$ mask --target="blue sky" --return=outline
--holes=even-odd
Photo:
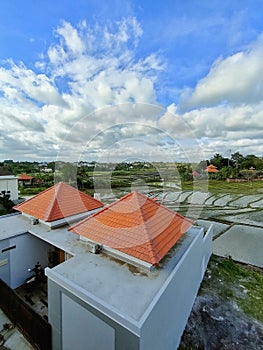
[[[93,1],[89,0],[73,1],[11,1],[2,0],[0,18],[0,139],[1,159],[52,160],[65,153],[64,146],[70,160],[76,161],[83,157],[90,160],[101,156],[119,161],[136,157],[145,160],[162,160],[165,146],[166,161],[211,158],[216,151],[226,156],[237,151],[243,154],[263,155],[263,59],[263,40],[262,1],[148,1]],[[129,102],[143,105],[132,110],[130,104],[117,108],[111,108]],[[167,148],[166,138],[175,140]],[[107,135],[106,140],[101,139],[101,135]]]

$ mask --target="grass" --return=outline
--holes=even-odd
[[[201,293],[205,293],[209,288],[214,288],[216,292],[221,298],[222,300],[226,300],[230,299],[235,301],[245,314],[254,318],[263,323],[263,272],[261,269],[252,267],[247,265],[244,265],[234,262],[231,258],[227,259],[217,257],[213,255],[212,256],[209,263],[207,272],[212,277],[208,278],[205,278],[202,284]]]
[[[225,181],[213,180],[208,180],[208,182],[204,180],[199,180],[194,183],[194,191],[208,191],[215,195],[224,194],[241,194],[245,195],[254,194],[263,194],[263,181],[244,182],[238,183],[229,183]],[[193,182],[185,182],[182,186],[183,190],[193,190]]]
[[[26,188],[21,188],[23,187],[19,188],[20,194],[21,195],[34,195],[39,193],[40,192],[45,190],[47,188],[42,187],[38,187]]]
[[[248,291],[246,298],[242,299],[239,300],[239,302],[240,306],[245,313],[252,316],[258,320],[262,322],[263,322],[263,276],[261,275],[256,272],[252,272],[247,281],[244,281],[243,284],[247,289]]]

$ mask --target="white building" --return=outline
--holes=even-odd
[[[191,221],[136,192],[132,192],[114,203],[99,210],[100,205],[96,200],[97,212],[93,214],[86,208],[87,218],[76,224],[68,230],[68,226],[50,225],[50,222],[69,218],[72,213],[68,207],[75,207],[74,216],[83,199],[77,204],[80,195],[74,197],[68,187],[60,186],[60,191],[48,190],[16,207],[25,215],[4,216],[0,218],[0,277],[13,288],[23,283],[26,276],[26,268],[37,261],[48,266],[47,254],[54,249],[64,253],[64,259],[55,267],[45,269],[48,280],[48,320],[52,328],[52,349],[64,349],[135,350],[176,349],[179,344],[212,251],[212,233],[211,227],[205,234],[202,228],[193,226]],[[54,205],[50,211],[50,200]],[[27,216],[40,220],[32,220]]]
[[[0,192],[6,191],[5,192],[5,193],[10,195],[10,199],[13,201],[17,200],[18,198],[18,180],[16,176],[12,175],[3,175],[5,176],[0,176]]]

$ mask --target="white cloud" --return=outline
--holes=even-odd
[[[67,49],[74,54],[80,54],[84,52],[85,46],[78,33],[78,32],[70,23],[63,21],[61,26],[57,29],[57,32],[60,36],[60,38],[61,42],[65,41],[61,44],[63,45],[64,44],[66,48]]]
[[[129,121],[129,115],[104,115],[97,119],[89,113],[102,107],[128,102],[154,103],[156,99],[154,86],[157,73],[164,68],[158,56],[154,54],[136,59],[135,49],[142,34],[141,26],[135,18],[128,18],[118,22],[103,26],[96,25],[91,27],[84,21],[76,27],[64,20],[56,30],[54,41],[36,64],[36,70],[29,69],[23,62],[17,63],[10,61],[0,68],[0,113],[2,117],[0,125],[0,132],[8,131],[13,134],[7,143],[11,153],[16,154],[16,149],[22,143],[29,146],[23,147],[25,159],[34,153],[40,158],[52,155],[56,157],[54,149],[63,142],[76,122],[85,117],[88,127],[85,127],[85,139],[87,140],[102,129],[122,120]],[[81,144],[83,134],[79,131],[71,134],[72,140]],[[147,122],[152,120],[152,116],[148,115],[141,120]],[[2,157],[6,158],[6,150],[2,148]],[[131,121],[135,118],[130,114]]]
[[[243,154],[253,153],[261,156],[263,151],[263,59],[263,35],[261,35],[256,42],[252,44],[246,49],[223,59],[218,59],[212,66],[208,74],[204,78],[199,81],[194,89],[187,88],[182,91],[180,104],[176,105],[172,104],[167,108],[167,112],[159,119],[159,126],[171,131],[172,136],[180,135],[184,137],[189,137],[191,135],[204,144],[204,152],[209,158],[214,153],[221,152],[226,154],[228,150],[245,152]],[[185,121],[185,128],[182,121]]]
[[[200,106],[212,106],[220,104],[249,104],[261,102],[263,98],[263,34],[250,48],[245,51],[241,51],[236,53],[231,56],[224,58],[220,58],[216,61],[214,63],[206,77],[199,81],[193,91],[186,89],[182,96],[182,102],[181,106],[184,110],[189,109],[200,108]]]
[[[34,69],[28,67],[24,64],[9,61],[0,67],[0,131],[1,157],[50,159],[55,158],[59,148],[59,156],[68,155],[73,161],[89,149],[89,159],[110,149],[111,154],[119,159],[138,156],[144,157],[148,154],[162,161],[162,152],[173,159],[199,160],[216,152],[225,152],[229,149],[258,154],[263,154],[262,140],[263,120],[263,35],[248,48],[227,57],[216,60],[207,75],[199,81],[194,89],[185,88],[181,94],[181,99],[178,104],[173,103],[164,110],[154,105],[158,99],[156,85],[167,65],[157,52],[138,58],[136,49],[143,32],[141,27],[135,18],[128,18],[118,22],[101,26],[97,24],[92,27],[84,21],[76,27],[64,20],[56,30],[54,41],[36,64]],[[165,88],[165,81],[160,85]]]
[[[239,150],[245,154],[252,153],[261,156],[263,151],[263,102],[256,105],[239,105],[235,106],[227,105],[223,106],[219,105],[211,107],[205,107],[198,109],[194,109],[188,112],[179,114],[175,105],[169,106],[166,113],[160,118],[158,125],[166,130],[170,130],[171,136],[180,139],[196,139],[198,143],[204,144],[201,147],[204,154],[204,158],[209,158],[215,153],[222,153],[228,157],[227,150],[231,149],[234,152]],[[200,155],[196,156],[200,159]]]
[[[64,104],[63,100],[59,94],[56,88],[50,79],[44,74],[37,74],[31,70],[26,67],[21,62],[18,66],[12,60],[8,63],[10,64],[8,68],[0,68],[0,90],[4,95],[7,101],[14,100],[20,100],[20,102],[34,100],[39,103],[52,104]]]

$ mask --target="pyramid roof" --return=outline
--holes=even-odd
[[[67,184],[60,182],[55,185],[27,200],[15,206],[14,209],[20,211],[25,214],[32,216],[46,222],[50,222],[54,221],[82,213],[102,207],[103,203]]]
[[[110,205],[73,226],[69,230],[84,237],[93,242],[95,242],[114,249],[131,256],[144,261],[153,265],[157,265],[160,261],[175,244],[179,239],[192,225],[192,221],[167,208],[137,191],[133,191]]]
[[[219,172],[219,171],[216,166],[215,166],[212,164],[211,164],[204,170],[207,172],[211,173],[215,173]]]

